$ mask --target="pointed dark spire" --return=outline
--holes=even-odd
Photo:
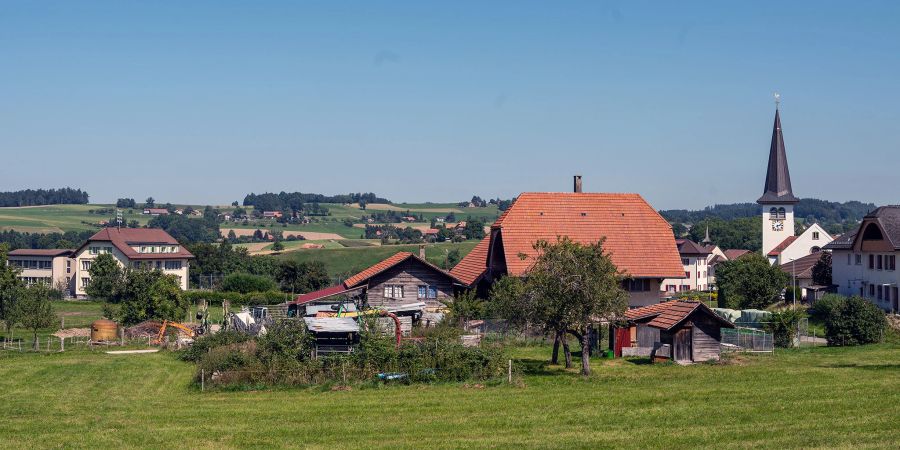
[[[796,203],[800,200],[794,196],[792,190],[788,165],[783,137],[779,110],[776,108],[776,112],[769,156],[767,172],[763,195],[757,201],[757,203],[764,204],[772,203],[781,204],[792,204]]]

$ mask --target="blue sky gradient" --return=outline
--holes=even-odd
[[[176,202],[228,203],[251,191],[374,192],[397,201],[458,201],[474,195],[509,198],[523,191],[569,191],[572,173],[582,173],[588,191],[638,192],[659,208],[697,208],[717,203],[753,201],[761,194],[774,111],[773,90],[783,94],[782,117],[795,194],[802,197],[900,204],[897,175],[900,164],[900,2],[253,2],[8,1],[0,6],[0,190],[68,186],[85,188],[96,202],[109,202],[120,196]]]

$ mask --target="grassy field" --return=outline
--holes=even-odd
[[[309,448],[698,448],[826,448],[842,447],[895,448],[900,436],[896,420],[900,412],[900,346],[880,345],[855,348],[819,348],[779,352],[773,356],[741,357],[726,364],[702,364],[693,366],[649,365],[637,360],[596,360],[589,380],[545,363],[547,347],[514,348],[517,382],[513,385],[470,386],[455,384],[355,388],[346,392],[323,389],[277,389],[261,391],[201,392],[191,382],[193,367],[166,353],[118,356],[76,350],[60,354],[0,353],[0,447],[21,448],[71,447],[162,448],[304,447]]]
[[[90,210],[109,208],[114,208],[114,205],[51,205],[35,207],[21,207],[17,208],[9,207],[0,208],[0,229],[12,229],[23,232],[36,232],[41,233],[71,231],[93,230],[97,228],[88,224],[94,224],[102,220],[108,220],[114,217],[114,214],[90,214]],[[144,225],[149,218],[140,214],[141,209],[132,209],[130,215],[128,209],[124,209],[124,219],[127,223],[133,219]]]
[[[281,258],[287,258],[299,261],[323,261],[330,275],[339,276],[360,271],[398,252],[404,251],[418,253],[418,245],[389,245],[385,246],[331,249],[299,249],[280,255]],[[435,265],[442,266],[445,259],[446,252],[454,248],[459,249],[461,256],[465,256],[476,245],[478,241],[468,241],[460,243],[446,243],[426,244],[426,258]]]

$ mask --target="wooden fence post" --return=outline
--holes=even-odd
[[[204,392],[205,390],[205,369],[201,369],[201,392]]]
[[[510,358],[508,361],[508,383],[512,384],[512,362]]]

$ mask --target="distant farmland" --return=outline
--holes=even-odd
[[[324,263],[330,275],[334,277],[338,277],[358,272],[398,252],[404,251],[417,253],[419,246],[415,245],[393,245],[351,248],[321,249],[300,249],[282,254],[279,258],[301,261],[320,261]],[[448,243],[426,244],[426,258],[433,264],[443,267],[447,252],[455,248],[459,250],[461,257],[467,255],[478,242],[473,240],[459,243]]]

